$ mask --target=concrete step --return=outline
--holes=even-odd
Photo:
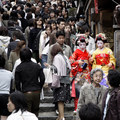
[[[54,104],[50,103],[40,103],[39,110],[39,112],[50,112],[55,111],[55,109]],[[72,103],[68,103],[70,104],[65,104],[65,112],[68,111],[69,112],[70,111],[74,111],[74,104]]]
[[[57,116],[55,112],[40,112],[38,116],[39,120],[56,120],[58,116]],[[66,112],[64,113],[65,119],[66,120],[72,120],[76,117],[73,115],[73,112]]]
[[[44,97],[43,101],[42,99],[40,103],[53,103],[53,96],[44,96]]]

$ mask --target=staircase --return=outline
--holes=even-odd
[[[45,99],[41,100],[40,104],[39,115],[38,116],[39,120],[56,120],[57,116],[57,113],[56,115],[55,110],[53,102],[53,94],[52,90],[48,89],[45,89],[44,87],[44,98]],[[65,120],[73,120],[74,116],[73,115],[74,107],[73,100],[71,103],[67,104],[65,104],[65,109],[63,110],[65,110],[64,114],[65,116]]]

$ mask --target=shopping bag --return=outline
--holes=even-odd
[[[59,88],[60,86],[60,76],[56,75],[58,74],[53,74],[52,77],[52,83],[51,87],[54,88]]]

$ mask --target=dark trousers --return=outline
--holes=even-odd
[[[36,59],[37,63],[41,62],[40,61],[39,56],[39,51],[33,51],[33,58]]]
[[[32,112],[33,113],[37,116],[38,116],[39,109],[40,99],[40,91],[35,91],[37,92],[28,92],[24,93],[25,96],[27,101],[28,107],[28,111]]]

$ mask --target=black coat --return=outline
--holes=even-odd
[[[32,30],[30,30],[30,34],[28,39],[28,47],[34,51],[38,51],[39,50],[39,38],[40,38],[40,35],[38,35],[43,30],[39,28],[33,28]],[[38,35],[38,36],[37,35]]]
[[[108,100],[107,111],[105,120],[120,120],[120,87],[116,88],[114,88],[110,93],[111,96],[110,97],[109,102]],[[103,103],[102,108],[103,108],[102,112],[102,116],[104,116],[104,112],[105,104],[107,96],[107,95],[109,91],[107,91],[104,96],[103,99]]]
[[[23,92],[34,91],[36,91],[41,90],[45,81],[45,77],[43,71],[43,69],[38,64],[31,61],[25,61],[27,62],[23,62],[18,66],[17,67],[15,73],[15,79],[16,89]]]

